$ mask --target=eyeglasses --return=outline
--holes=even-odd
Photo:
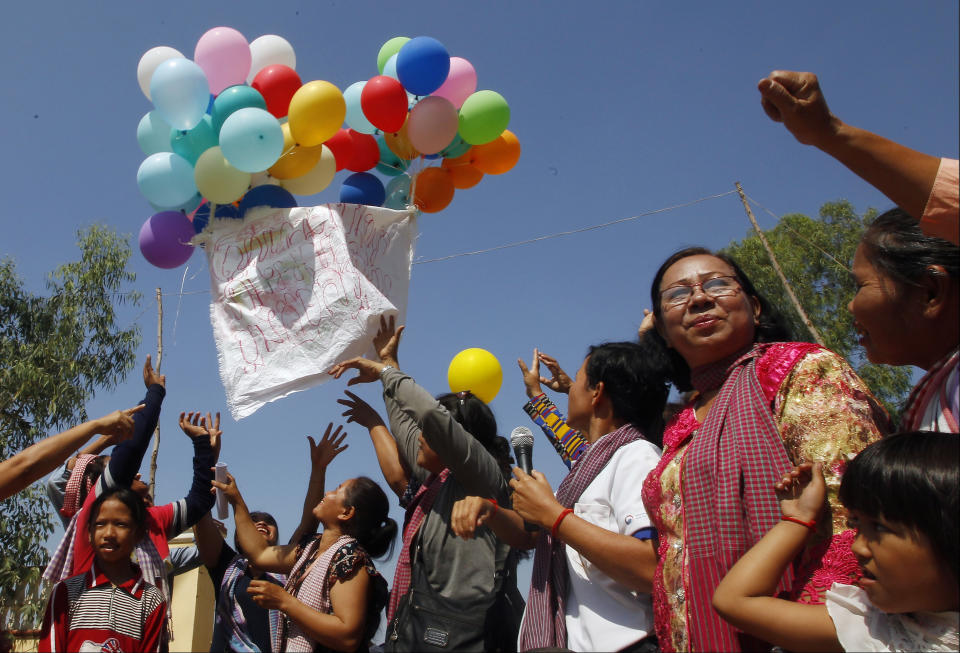
[[[697,287],[701,288],[702,292],[712,298],[735,295],[741,288],[739,281],[733,276],[720,276],[692,284],[678,284],[661,291],[660,296],[662,304],[669,307],[684,305],[689,301]]]

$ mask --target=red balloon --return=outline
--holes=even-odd
[[[372,135],[360,133],[352,129],[348,130],[351,141],[351,150],[350,155],[345,163],[345,167],[349,170],[355,172],[364,172],[376,166],[380,158],[380,150],[377,141]]]
[[[251,86],[264,97],[268,111],[278,119],[287,116],[289,105],[292,97],[301,86],[302,82],[298,74],[290,67],[280,64],[264,67],[253,79]]]
[[[390,77],[381,75],[371,78],[364,87],[361,94],[361,108],[366,118],[376,127],[385,132],[397,132],[404,124],[407,115],[408,103],[406,92],[400,82]]]
[[[322,144],[326,146],[330,149],[335,158],[337,171],[344,169],[350,161],[352,156],[353,142],[348,129],[342,127],[335,135]]]

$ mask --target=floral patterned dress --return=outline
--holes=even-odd
[[[822,603],[824,593],[835,582],[851,583],[858,577],[858,563],[849,548],[855,532],[846,528],[844,513],[838,499],[840,481],[847,462],[889,429],[889,418],[861,379],[843,359],[832,352],[806,343],[775,343],[757,359],[756,372],[789,458],[795,464],[812,460],[823,463],[828,495],[829,514],[822,517],[817,531],[796,565],[796,581],[790,597],[808,603]],[[688,617],[684,601],[689,590],[688,561],[684,547],[684,499],[681,487],[685,455],[698,429],[694,398],[667,426],[664,436],[664,452],[660,464],[645,479],[643,495],[645,506],[659,534],[658,565],[654,579],[653,598],[656,631],[662,651],[692,651],[688,637]]]

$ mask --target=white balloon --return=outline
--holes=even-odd
[[[152,100],[150,93],[150,83],[154,72],[160,64],[170,59],[177,58],[185,58],[184,55],[174,48],[167,46],[157,46],[147,51],[141,58],[138,64],[137,71],[137,77],[140,88],[148,100]]]
[[[249,85],[259,71],[271,65],[281,64],[295,70],[296,58],[292,45],[282,37],[275,35],[262,35],[249,44],[252,58],[251,67],[246,81]]]

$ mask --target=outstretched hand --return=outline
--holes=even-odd
[[[347,385],[353,385],[359,383],[369,383],[379,380],[380,374],[386,365],[383,363],[372,361],[361,357],[358,357],[336,364],[327,372],[338,380],[345,372],[351,369],[355,369],[360,373],[356,376],[348,380]]]
[[[370,405],[355,394],[349,391],[344,391],[348,399],[338,399],[336,402],[348,408],[341,415],[348,418],[348,423],[354,422],[370,430],[378,426],[385,426],[383,419]]]
[[[145,387],[149,389],[151,385],[157,384],[165,387],[165,375],[161,375],[156,372],[152,366],[151,357],[148,353],[143,369],[143,376]]]
[[[545,365],[552,374],[552,378],[547,379],[541,375],[540,382],[556,392],[567,394],[572,384],[572,380],[559,365],[555,358],[538,351],[538,360]]]
[[[522,359],[518,358],[517,362],[522,374],[523,381],[528,398],[533,398],[542,394],[540,370],[539,351],[535,347],[529,369]]]
[[[820,88],[818,78],[814,73],[776,70],[758,83],[758,89],[761,94],[761,103],[765,112],[772,120],[782,123],[800,143],[819,146],[832,136],[839,121],[831,113]]]
[[[387,320],[381,314],[380,321],[380,327],[378,332],[374,338],[374,346],[381,361],[385,364],[393,367],[399,369],[398,356],[399,341],[406,326],[395,327],[395,316],[391,315]]]
[[[819,515],[825,503],[826,487],[821,463],[804,463],[795,467],[789,472],[774,486],[780,505],[781,511],[784,516],[793,517],[808,522],[815,521]]]
[[[115,444],[128,439],[133,435],[135,427],[133,415],[145,408],[145,404],[140,404],[132,408],[124,410],[116,410],[109,414],[102,417],[97,420],[97,432],[110,438],[110,443]]]
[[[179,425],[185,434],[192,438],[208,436],[211,448],[214,452],[216,460],[219,458],[221,443],[222,430],[220,430],[220,423],[221,419],[219,411],[216,416],[214,419],[208,411],[205,417],[201,417],[202,413],[198,411],[192,411],[188,413],[181,412],[179,418]]]
[[[309,441],[311,465],[314,467],[319,467],[326,468],[338,454],[348,448],[348,444],[341,445],[347,434],[345,431],[341,435],[342,425],[337,425],[336,429],[331,433],[333,427],[333,423],[329,423],[324,434],[319,443],[315,442],[312,436],[307,436]]]

